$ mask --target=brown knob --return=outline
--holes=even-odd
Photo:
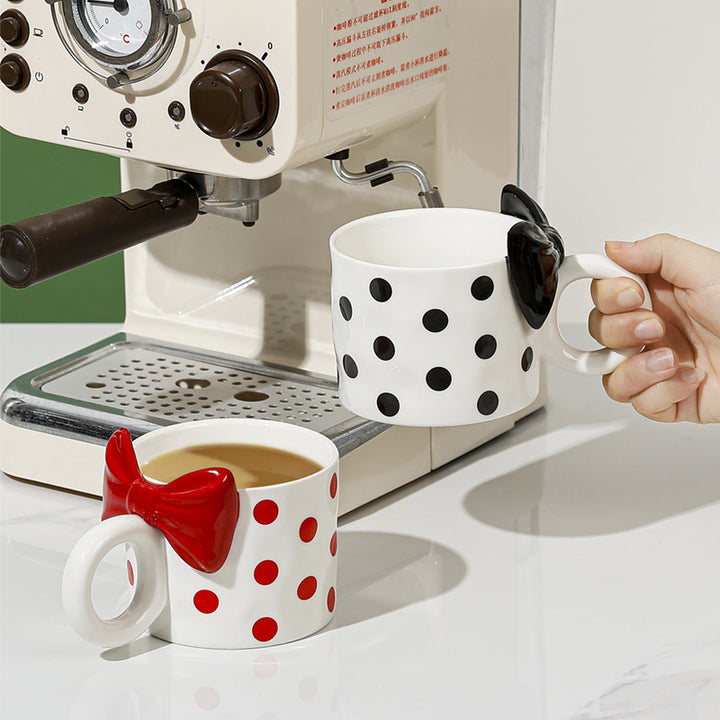
[[[25,60],[19,55],[11,54],[0,60],[0,80],[9,90],[18,91],[25,89],[29,83],[30,79],[30,69]]]
[[[193,118],[198,127],[209,136],[219,139],[237,138],[244,139],[254,139],[266,133],[272,126],[277,116],[279,101],[276,84],[267,67],[255,57],[242,51],[227,51],[215,56],[208,64],[205,70],[194,78],[190,86],[190,107]]]
[[[29,25],[23,13],[15,9],[11,9],[4,12],[0,15],[0,37],[4,42],[13,47],[20,47],[26,42],[29,36]]]

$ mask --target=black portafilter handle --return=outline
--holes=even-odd
[[[149,189],[134,189],[112,196],[102,197],[0,227],[0,278],[11,287],[23,288],[137,244],[162,234],[191,224],[198,215],[200,203],[197,192],[186,181],[176,179],[158,183]]]

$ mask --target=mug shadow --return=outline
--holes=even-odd
[[[459,584],[466,573],[466,564],[456,552],[447,547],[423,538],[394,533],[339,530],[338,536],[338,607],[330,628],[338,628],[366,621],[447,592]]]
[[[150,635],[144,635],[125,645],[114,648],[110,648],[101,652],[100,657],[104,660],[114,662],[127,660],[131,658],[142,656],[170,644],[170,643]]]
[[[542,458],[532,458],[528,463],[481,483],[468,492],[463,499],[464,510],[479,522],[508,531],[541,536],[576,537],[612,534],[635,529],[720,502],[720,482],[711,467],[714,440],[705,428],[681,429],[648,423],[633,432],[633,448],[624,447],[622,432],[611,432]]]
[[[459,584],[466,573],[466,565],[461,556],[446,546],[422,538],[395,533],[340,530],[338,532],[338,603],[334,618],[328,626],[315,635],[321,635],[328,631],[366,621],[447,592]],[[126,645],[101,651],[100,658],[110,662],[120,662],[152,653],[173,644],[146,634]]]

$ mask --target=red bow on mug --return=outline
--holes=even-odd
[[[188,473],[167,484],[151,483],[141,473],[128,429],[121,428],[112,435],[106,449],[102,519],[124,514],[135,514],[160,531],[180,557],[193,568],[208,573],[216,572],[224,564],[230,549],[239,514],[239,498],[232,473],[224,468],[209,468]]]

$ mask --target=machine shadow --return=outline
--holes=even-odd
[[[362,622],[442,594],[457,586],[466,574],[466,564],[458,554],[449,548],[426,539],[400,534],[341,530],[338,534],[338,594],[340,601],[331,627],[338,628]]]

